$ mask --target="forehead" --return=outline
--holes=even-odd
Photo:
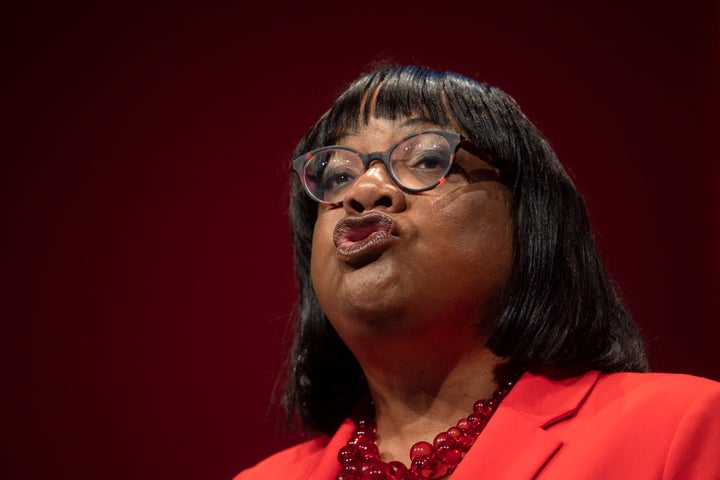
[[[367,121],[345,131],[337,138],[337,144],[352,147],[363,150],[384,150],[409,135],[428,129],[439,129],[453,131],[452,129],[444,128],[425,117],[410,117],[397,119],[377,118],[371,118]]]

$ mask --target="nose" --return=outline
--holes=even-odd
[[[393,181],[383,162],[375,160],[371,163],[366,171],[355,181],[347,192],[343,202],[343,206],[347,213],[361,213],[375,209],[392,212],[402,211],[407,208],[406,193]]]

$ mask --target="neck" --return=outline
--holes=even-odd
[[[411,352],[404,352],[397,344],[392,348],[376,348],[364,355],[357,355],[364,370],[375,406],[378,446],[385,461],[397,460],[407,463],[409,448],[421,439],[431,443],[436,434],[456,424],[459,419],[468,415],[477,400],[491,397],[498,384],[498,368],[506,362],[489,351],[480,339],[477,343],[461,345],[450,343],[448,349],[436,344],[422,347],[414,345]]]

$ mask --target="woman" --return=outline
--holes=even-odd
[[[544,137],[504,92],[456,74],[412,66],[394,66],[377,69],[356,80],[303,138],[296,149],[290,209],[299,293],[296,328],[283,398],[288,420],[299,419],[303,428],[320,436],[277,454],[238,474],[237,479],[310,479],[513,478],[720,478],[720,384],[696,377],[649,373],[641,334],[616,293],[599,256],[582,200]]]

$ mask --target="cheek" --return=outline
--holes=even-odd
[[[311,256],[311,276],[314,285],[318,285],[322,283],[323,279],[329,275],[329,263],[331,258],[334,254],[335,247],[333,241],[333,232],[335,223],[324,215],[319,215],[314,228],[313,232]]]
[[[436,250],[436,255],[444,259],[446,270],[473,272],[487,281],[493,276],[501,280],[508,276],[512,261],[513,236],[509,202],[503,195],[489,201],[471,202],[461,208],[457,204],[431,218],[428,226],[432,229],[433,243],[428,247]]]

